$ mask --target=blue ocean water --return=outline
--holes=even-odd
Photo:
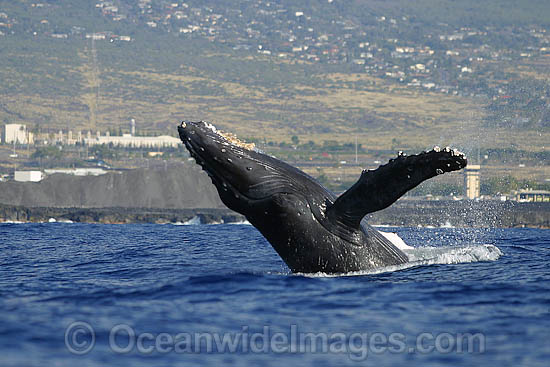
[[[413,263],[406,266],[373,272],[338,276],[291,274],[273,249],[253,227],[248,225],[110,225],[46,223],[42,224],[0,224],[0,366],[282,366],[358,366],[371,365],[394,366],[412,365],[433,366],[547,366],[550,359],[550,231],[530,229],[385,228],[380,230],[397,232],[414,249],[407,251]]]

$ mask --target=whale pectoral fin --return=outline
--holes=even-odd
[[[396,201],[404,194],[424,181],[437,175],[461,169],[467,165],[467,160],[463,153],[446,148],[442,150],[436,147],[431,152],[424,152],[417,155],[407,156],[401,154],[376,170],[363,171],[359,180],[336,200],[333,205],[326,209],[327,216],[330,220],[352,228],[359,228],[361,220],[366,214],[378,211],[387,207]]]

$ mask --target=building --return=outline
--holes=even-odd
[[[471,199],[475,199],[480,197],[480,165],[468,165],[464,170],[464,180],[465,194],[466,198]]]
[[[522,189],[516,193],[516,200],[520,202],[550,202],[550,191],[541,190]]]
[[[22,182],[38,182],[42,180],[43,179],[43,175],[41,171],[15,171],[14,178],[15,181]]]
[[[44,169],[45,174],[49,175],[58,174],[64,174],[78,176],[96,176],[103,175],[109,172],[101,168],[77,168],[73,169]]]
[[[10,143],[27,144],[33,144],[34,140],[34,137],[32,133],[27,131],[26,125],[18,124],[5,124],[2,133],[2,142],[12,144]]]
[[[154,148],[173,147],[177,147],[181,145],[181,139],[169,136],[165,136],[149,137],[150,136],[140,137],[134,136],[130,134],[124,134],[121,136],[98,136],[93,138],[91,137],[84,139],[85,143],[90,146],[99,145],[107,145],[111,144],[115,146],[141,148]]]

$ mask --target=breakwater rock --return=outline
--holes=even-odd
[[[550,203],[482,202],[428,201],[402,200],[384,210],[370,215],[366,218],[370,224],[396,226],[470,227],[499,228],[521,227],[550,228]],[[51,220],[96,223],[183,223],[204,224],[227,223],[236,223],[245,221],[244,216],[225,208],[192,208],[182,209],[160,208],[122,208],[118,207],[96,208],[74,208],[13,206],[0,204],[0,221],[41,222],[46,222]]]
[[[236,223],[245,221],[245,217],[228,209],[214,209],[210,208],[200,209],[165,209],[143,208],[66,208],[44,207],[32,207],[10,206],[0,204],[0,221],[5,222],[9,221],[14,222],[74,222],[116,224],[123,223],[163,223],[186,224],[203,224]]]
[[[399,201],[386,209],[367,216],[368,223],[377,224],[403,226],[427,226],[440,227],[444,226],[463,227],[506,228],[521,227],[550,228],[550,203],[519,202],[509,201],[502,202],[498,201],[453,201],[449,200],[435,201],[405,199]]]

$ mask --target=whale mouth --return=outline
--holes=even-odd
[[[245,199],[249,202],[263,200],[277,193],[293,193],[297,194],[303,191],[297,182],[290,177],[288,173],[299,174],[295,169],[264,154],[252,144],[241,141],[235,135],[221,132],[212,125],[205,122],[192,122],[184,121],[178,128],[180,138],[185,145],[190,154],[211,179],[224,203],[231,208],[231,202],[237,202],[237,198]]]
[[[178,132],[182,141],[191,155],[200,166],[211,176],[217,173],[216,165],[221,166],[222,160],[231,160],[230,155],[225,147],[229,147],[232,143],[224,136],[212,125],[203,121],[197,122],[189,122],[183,121],[178,128]]]

